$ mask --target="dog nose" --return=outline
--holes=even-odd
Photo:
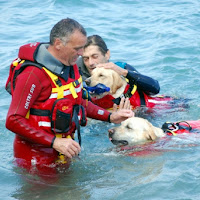
[[[87,78],[85,81],[86,85],[89,86],[91,82],[91,78]]]
[[[108,130],[109,134],[109,138],[111,138],[115,131],[113,128]]]

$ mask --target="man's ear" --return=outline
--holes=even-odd
[[[106,60],[109,61],[110,59],[110,50],[108,50],[105,55]]]
[[[57,51],[58,50],[59,51],[63,45],[62,41],[58,38],[56,38],[54,42],[54,45]]]

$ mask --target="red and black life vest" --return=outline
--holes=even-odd
[[[77,65],[74,65],[73,68],[75,78],[68,77],[67,81],[51,72],[51,71],[39,64],[31,61],[26,60],[22,60],[18,58],[13,61],[10,67],[10,71],[8,79],[6,85],[6,90],[12,95],[15,87],[15,81],[17,76],[28,66],[34,66],[39,68],[45,72],[48,76],[51,83],[52,89],[51,94],[47,100],[39,105],[32,106],[28,113],[26,117],[34,127],[39,127],[48,132],[54,134],[58,137],[68,137],[74,138],[74,133],[77,128],[79,141],[81,145],[80,126],[86,126],[87,120],[85,110],[81,105],[82,97],[82,78],[79,73]]]

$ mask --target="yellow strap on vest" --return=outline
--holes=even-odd
[[[136,86],[135,84],[131,92],[132,95],[136,92],[137,88],[137,84]]]
[[[56,88],[52,88],[52,92],[54,93],[58,93],[57,99],[63,98],[64,96],[64,90],[65,90],[69,89],[73,97],[73,98],[77,98],[78,96],[75,90],[74,83],[75,82],[72,82],[68,84],[63,86],[59,86],[56,82],[58,80],[58,76],[57,76],[45,68],[43,68],[52,80],[56,86]],[[82,77],[80,75],[80,79],[79,77],[78,81],[80,84],[82,81]]]
[[[136,86],[135,84],[131,92],[132,95],[136,92],[137,88],[137,84]],[[128,84],[129,84],[129,81],[126,77],[125,79]]]
[[[88,106],[88,102],[89,96],[88,92],[82,85],[82,90],[85,91],[86,95],[86,108]]]
[[[30,110],[29,110],[26,115],[25,118],[28,119],[29,119],[30,114]]]
[[[21,64],[25,62],[25,60],[22,60],[18,58],[17,60],[13,61],[13,63],[12,63],[14,67],[18,66],[18,64]]]
[[[62,138],[62,136],[63,134],[56,133],[55,136],[58,138]],[[68,138],[72,139],[71,135],[67,135],[66,139],[67,138]]]
[[[174,136],[178,135],[173,131],[168,129],[167,131],[171,133],[172,133],[173,137]]]
[[[25,60],[23,60],[19,63],[21,64],[25,62]]]

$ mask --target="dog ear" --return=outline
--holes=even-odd
[[[111,88],[112,94],[115,94],[117,90],[121,87],[122,87],[123,83],[123,81],[121,77],[118,73],[114,71],[112,74],[113,79],[113,83]]]
[[[156,140],[157,137],[154,131],[154,128],[152,124],[148,122],[148,126],[149,126],[148,130],[145,131],[145,136],[147,140],[152,140],[152,141]]]

